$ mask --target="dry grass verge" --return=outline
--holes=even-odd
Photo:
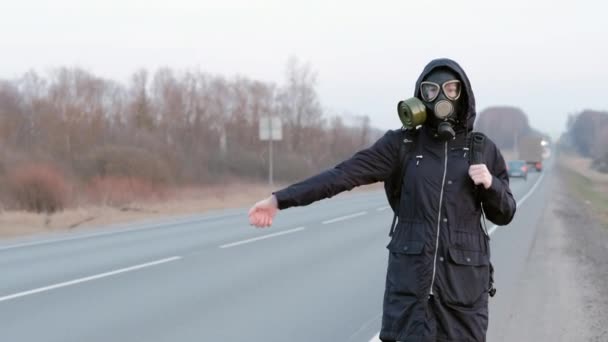
[[[21,211],[0,211],[0,238],[7,238],[46,232],[68,231],[85,227],[93,227],[119,223],[125,223],[174,216],[205,213],[206,211],[233,208],[248,207],[257,201],[264,198],[282,186],[269,187],[268,185],[233,182],[229,184],[210,186],[203,188],[176,189],[167,200],[158,200],[135,202],[117,207],[101,206],[85,206],[73,209],[69,209],[49,215],[43,214],[37,214]],[[355,189],[354,193],[362,191],[377,190],[382,189],[382,184],[376,184]]]
[[[577,156],[562,154],[558,160],[559,171],[565,179],[573,194],[579,198],[590,207],[592,213],[600,219],[604,226],[608,228],[608,174],[604,174],[591,169],[591,160]]]

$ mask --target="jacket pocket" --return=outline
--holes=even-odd
[[[414,296],[419,297],[423,296],[425,291],[424,282],[425,263],[424,246],[425,244],[423,240],[413,239],[406,239],[412,236],[412,231],[402,231],[400,235],[395,235],[387,247],[389,251],[388,265],[386,282],[387,292],[389,296],[388,300],[398,302],[405,296]]]
[[[389,250],[391,252],[399,254],[414,255],[420,255],[424,248],[424,241],[404,241],[400,243],[395,242],[391,241],[387,247]]]
[[[459,250],[463,250],[487,254],[487,245],[486,240],[487,238],[479,226],[479,229],[474,231],[468,230],[455,229],[451,232],[452,242],[453,246]]]
[[[489,266],[489,258],[487,254],[480,252],[463,249],[455,247],[449,247],[449,254],[451,259],[455,264],[463,266]]]
[[[489,266],[490,262],[488,254],[482,252],[463,249],[452,246],[448,248],[449,262],[446,266],[445,270],[446,282],[446,287],[443,294],[444,300],[448,303],[459,306],[466,307],[474,307],[475,305],[489,289],[489,279],[490,273]]]

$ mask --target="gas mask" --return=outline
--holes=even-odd
[[[424,123],[436,130],[439,137],[445,140],[454,138],[456,134],[454,128],[457,124],[457,118],[462,106],[461,96],[462,88],[461,83],[455,73],[447,69],[436,69],[426,76],[424,80],[420,85],[420,99],[414,98],[399,102],[398,107],[398,113],[404,127],[412,128]]]

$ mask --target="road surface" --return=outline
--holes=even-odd
[[[248,226],[246,208],[184,218],[11,241],[0,244],[0,332],[2,341],[92,342],[123,341],[291,341],[372,341],[379,330],[387,259],[388,230],[392,215],[382,192],[341,195],[303,208],[295,208],[279,213],[272,228],[260,230]],[[543,174],[531,173],[527,181],[512,179],[512,189],[519,203],[516,218],[510,226],[492,230],[492,259],[496,269],[497,296],[491,302],[491,322],[489,337],[500,332],[502,323],[510,314],[509,297],[521,275],[547,196],[544,178],[552,170],[548,167]]]

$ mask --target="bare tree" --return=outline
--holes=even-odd
[[[307,128],[318,128],[321,124],[322,111],[316,90],[317,76],[309,64],[302,64],[296,57],[291,57],[287,63],[286,74],[286,83],[280,92],[279,99],[281,116],[285,118],[287,131],[289,139],[289,145],[294,152],[302,152],[305,144],[305,133]]]
[[[372,132],[368,116],[356,116],[357,122],[350,126],[337,116],[326,122],[316,89],[317,75],[310,66],[291,57],[287,64],[284,84],[280,85],[241,77],[229,79],[195,70],[176,71],[169,68],[161,68],[152,73],[142,69],[134,73],[127,85],[101,78],[81,68],[57,68],[44,75],[31,71],[16,80],[0,80],[0,181],[7,168],[15,168],[19,160],[57,169],[59,174],[69,176],[69,189],[102,189],[127,183],[140,185],[132,189],[150,189],[155,184],[203,184],[229,177],[239,177],[256,180],[265,180],[268,154],[265,142],[259,141],[258,128],[260,118],[266,116],[280,117],[284,123],[284,140],[276,146],[276,180],[292,181],[336,163],[369,143]],[[45,178],[34,173],[35,182],[45,182]],[[87,196],[76,194],[77,199]]]

